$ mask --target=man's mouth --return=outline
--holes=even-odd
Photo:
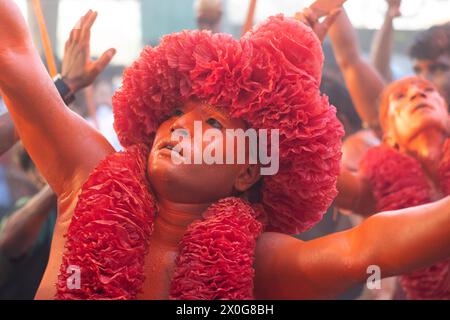
[[[429,108],[427,109],[432,109],[433,107],[426,103],[421,103],[417,105],[412,109],[412,113],[413,113],[419,110]]]
[[[182,148],[180,151],[180,148],[177,148],[178,144],[177,142],[171,141],[163,141],[159,146],[158,150],[169,150],[172,152],[174,152],[182,156]]]

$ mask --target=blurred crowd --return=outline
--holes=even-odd
[[[355,30],[344,12],[340,12],[327,26],[324,35],[329,35],[324,43],[325,63],[321,85],[321,90],[337,108],[337,115],[345,129],[342,165],[344,174],[352,175],[358,172],[361,160],[369,149],[386,142],[385,127],[379,120],[379,106],[382,101],[382,92],[395,80],[392,70],[393,40],[395,36],[394,21],[402,17],[401,0],[387,0],[388,7],[383,23],[373,38],[370,58],[366,59],[362,55]],[[36,168],[14,130],[9,130],[9,135],[5,134],[0,142],[0,151],[4,152],[0,158],[0,299],[33,299],[47,264],[56,217],[56,197]],[[115,53],[111,48],[92,65],[85,67],[89,52],[82,37],[74,38],[72,33],[67,40],[64,56],[59,64],[60,76],[55,83],[68,106],[80,116],[86,119],[107,138],[116,151],[122,150],[114,129],[114,119],[112,109],[113,92],[120,86],[122,73],[125,67],[109,64]],[[431,82],[434,88],[450,107],[450,22],[420,32],[410,47],[409,56],[416,75]],[[348,205],[352,200],[342,198],[331,207],[321,223],[311,230],[296,237],[306,241],[359,225],[367,216],[353,210],[356,206]],[[342,299],[405,299],[405,294],[400,287],[398,278],[383,279],[382,290],[371,290],[364,286],[358,286],[340,297]],[[223,9],[221,0],[197,0],[195,6],[198,28],[219,32]],[[9,117],[4,102],[0,101],[0,132],[8,132]],[[305,12],[302,19],[313,28],[318,21],[311,13]],[[429,90],[413,83],[417,90],[413,95],[427,95]],[[339,181],[347,189],[356,182],[350,179]],[[81,25],[88,35],[95,20],[94,16],[91,24]],[[248,18],[244,31],[251,27],[252,17]],[[396,149],[402,150],[397,140]]]

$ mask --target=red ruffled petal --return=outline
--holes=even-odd
[[[56,299],[134,299],[140,291],[145,278],[143,272],[144,258],[148,251],[148,242],[153,226],[153,220],[156,209],[145,177],[147,148],[133,147],[126,152],[114,154],[102,162],[91,175],[83,187],[67,235],[66,249],[58,278]],[[80,267],[81,283],[80,289],[70,289],[67,285],[68,277],[72,275],[66,272],[70,266],[76,266]]]
[[[428,267],[403,276],[400,279],[400,283],[406,294],[408,299],[415,300],[450,300],[450,258]]]
[[[194,300],[244,300],[253,299],[253,284],[254,272],[253,265],[256,240],[262,232],[262,225],[255,218],[255,212],[249,205],[236,198],[227,198],[210,207],[204,215],[205,220],[193,223],[188,229],[180,244],[180,252],[176,262],[176,268],[173,278],[170,293],[171,299]]]
[[[360,168],[362,174],[370,181],[377,204],[377,211],[381,211],[396,210],[424,204],[431,202],[431,189],[420,163],[415,159],[386,146],[379,146],[369,150],[363,159]]]

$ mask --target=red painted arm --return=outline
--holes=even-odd
[[[372,265],[380,267],[382,278],[406,273],[446,258],[450,255],[450,196],[438,202],[402,210],[382,213],[372,216],[355,228],[307,242],[303,242],[292,237],[274,233],[266,233],[259,239],[256,254],[256,271],[255,286],[257,298],[270,299],[309,299],[332,298],[344,292],[357,283],[365,282],[368,278],[367,268]]]

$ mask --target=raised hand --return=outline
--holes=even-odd
[[[388,9],[387,14],[390,18],[394,18],[399,17],[402,15],[400,9],[402,0],[386,0],[388,5]]]
[[[338,15],[340,14],[341,10],[340,8],[335,9],[329,13],[325,13],[321,10],[316,11],[310,7],[302,11],[295,14],[295,18],[300,21],[311,27],[316,34],[320,41],[324,40],[327,34],[329,29],[334,22]],[[324,16],[326,17],[323,22],[319,22],[319,19]]]
[[[309,8],[318,16],[318,18],[326,16],[337,9],[341,8],[342,6],[346,1],[347,0],[316,0],[315,2],[311,4]]]
[[[101,57],[96,61],[92,61],[90,57],[90,41],[91,29],[97,17],[97,12],[89,10],[85,16],[83,16],[72,31],[65,45],[65,51],[62,64],[62,70],[61,74],[64,80],[73,93],[92,84],[97,76],[104,70],[111,61],[117,51],[112,48],[103,53]]]

